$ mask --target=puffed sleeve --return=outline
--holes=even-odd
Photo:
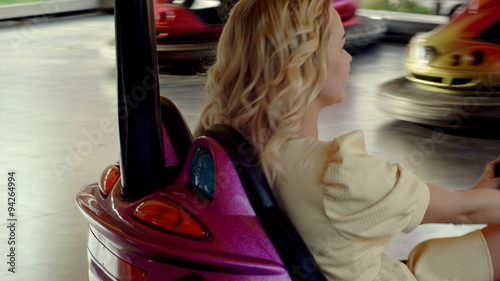
[[[352,238],[379,238],[391,236],[401,231],[408,232],[420,224],[429,202],[429,193],[428,186],[418,178],[409,170],[399,165],[389,163],[385,158],[378,156],[371,156],[367,154],[363,133],[358,130],[335,139],[330,143],[329,160],[323,176],[323,207],[334,228],[338,230],[340,234]]]

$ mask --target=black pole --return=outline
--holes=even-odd
[[[164,168],[163,147],[159,93],[157,53],[154,22],[153,3],[149,0],[115,0],[115,21],[118,103],[119,131],[120,138],[121,162],[122,197],[126,200],[133,200],[148,194],[161,187],[161,176]]]

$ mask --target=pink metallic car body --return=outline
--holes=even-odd
[[[255,280],[291,280],[289,274],[283,266],[278,254],[261,226],[238,178],[238,174],[223,148],[213,138],[205,137],[196,141],[186,158],[191,159],[199,147],[209,150],[215,160],[215,186],[213,199],[207,199],[194,191],[190,182],[190,163],[186,163],[177,180],[172,184],[138,200],[126,201],[121,198],[121,183],[118,177],[100,184],[110,184],[112,189],[108,195],[103,194],[98,184],[89,185],[80,191],[77,200],[82,212],[90,223],[89,242],[89,260],[91,277],[96,280],[116,279],[121,280]],[[165,202],[171,202],[175,206],[186,211],[185,215],[202,224],[204,232],[195,237],[166,229],[161,224],[161,219],[168,216],[156,210],[144,212],[155,217],[157,225],[149,223],[138,215],[146,204],[161,209]],[[105,169],[103,176],[116,172],[117,167],[111,166]]]

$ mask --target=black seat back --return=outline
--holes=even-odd
[[[204,135],[213,139],[223,146],[226,152],[232,160],[251,204],[262,226],[272,242],[291,277],[294,280],[305,280],[314,281],[327,280],[317,264],[308,248],[293,224],[288,217],[279,206],[265,177],[260,167],[257,155],[255,151],[248,141],[237,130],[225,125],[213,125],[204,132]]]

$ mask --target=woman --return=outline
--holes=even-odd
[[[227,124],[237,129],[252,142],[260,157],[263,169],[279,202],[296,226],[327,277],[332,280],[499,280],[500,275],[500,179],[493,177],[494,161],[488,164],[476,185],[468,191],[456,191],[443,187],[424,183],[403,166],[390,164],[384,158],[367,155],[362,133],[358,131],[341,136],[329,142],[319,141],[317,123],[320,110],[326,106],[341,102],[345,95],[344,90],[352,58],[343,48],[345,34],[338,14],[332,9],[330,0],[240,0],[234,8],[219,41],[216,63],[208,70],[208,101],[201,115],[197,135],[207,126],[217,123]],[[420,244],[410,255],[407,266],[382,254],[391,237],[401,231],[412,231],[419,223],[485,223],[491,226],[459,238],[433,240]]]

